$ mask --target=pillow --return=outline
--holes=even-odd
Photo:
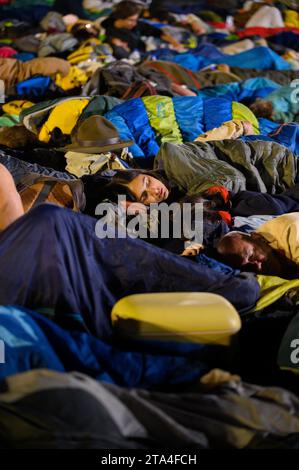
[[[241,326],[240,318],[234,307],[224,298],[215,294],[191,292],[175,293],[156,293],[132,295],[124,298],[117,302],[112,311],[112,323],[117,333],[127,338],[138,340],[142,339],[149,340],[176,341],[229,345],[232,336],[240,330]]]

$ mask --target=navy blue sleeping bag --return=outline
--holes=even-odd
[[[241,191],[235,194],[231,194],[231,202],[232,206],[230,212],[232,216],[242,216],[244,217],[256,215],[282,215],[288,213],[299,211],[299,185],[297,184],[280,194],[272,195],[265,193],[260,193],[252,191]]]
[[[54,314],[56,320],[68,313],[81,313],[87,330],[101,339],[111,337],[112,333],[110,318],[110,311],[118,299],[130,294],[152,292],[196,291],[214,292],[225,297],[240,311],[246,310],[254,305],[259,295],[259,286],[253,274],[223,274],[168,252],[139,239],[98,239],[95,233],[96,219],[51,205],[43,205],[34,209],[6,229],[0,236],[0,305],[15,305],[24,306],[35,310],[46,309]]]

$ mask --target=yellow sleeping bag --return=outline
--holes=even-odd
[[[56,85],[66,91],[72,90],[72,89],[83,86],[87,81],[88,77],[86,73],[78,67],[74,66],[71,66],[68,74],[65,76],[59,73],[56,76],[55,81]]]
[[[71,133],[84,109],[89,103],[89,99],[81,98],[83,99],[66,100],[54,107],[51,111],[48,118],[41,128],[38,137],[39,140],[47,143],[50,141],[52,132],[55,127],[59,128],[63,134],[71,134]]]
[[[287,280],[278,277],[272,276],[258,275],[257,280],[260,286],[260,297],[255,306],[254,311],[261,310],[273,304],[274,303],[286,294],[290,297],[296,296],[296,300],[299,293],[299,279]]]
[[[31,107],[35,104],[31,102],[26,100],[14,100],[7,103],[2,106],[2,110],[7,114],[11,115],[15,115],[19,116],[22,111]]]

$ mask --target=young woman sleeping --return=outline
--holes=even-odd
[[[229,214],[224,211],[220,211],[214,210],[213,202],[206,199],[198,195],[190,197],[185,195],[177,186],[167,179],[163,171],[157,170],[136,170],[116,170],[108,185],[107,183],[103,191],[103,176],[99,174],[83,177],[87,204],[85,212],[92,216],[95,216],[95,207],[105,198],[116,203],[118,195],[124,195],[127,200],[123,203],[126,211],[129,216],[133,216],[139,214],[149,214],[149,209],[151,204],[159,204],[163,202],[170,206],[173,203],[179,203],[179,208],[183,208],[183,203],[189,203],[191,206],[191,222],[194,223],[196,203],[202,204],[203,212],[203,241],[206,243],[210,242],[215,236],[219,237],[228,231],[227,223],[231,222]],[[169,238],[165,239],[159,235],[158,239],[151,240],[149,237],[147,240],[171,251],[187,256],[195,256],[203,248],[202,243],[193,243],[181,233],[180,238],[174,239],[172,229],[177,218],[182,218],[182,211],[178,210],[178,212],[170,212],[169,227],[170,225]],[[183,242],[190,241],[188,248]]]

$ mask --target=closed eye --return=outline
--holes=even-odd
[[[252,259],[251,260],[255,258],[255,250],[253,249],[249,249],[246,254],[248,259]]]
[[[146,201],[148,196],[146,191],[143,191],[140,198],[140,201],[143,203]]]

